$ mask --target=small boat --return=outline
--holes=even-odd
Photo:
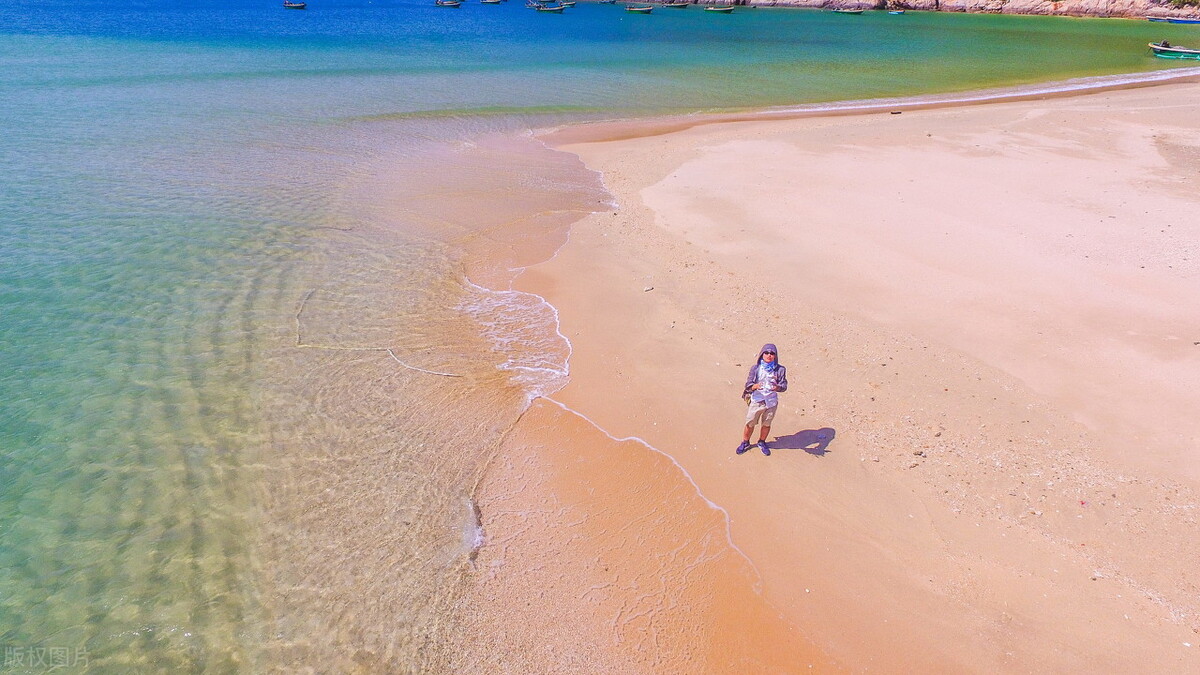
[[[283,7],[286,9],[292,9],[303,10],[307,8],[307,4],[303,1],[283,0]]]
[[[456,8],[461,6],[461,0],[435,0],[435,5],[442,7],[452,7]]]
[[[712,12],[728,14],[733,12],[735,8],[731,5],[727,6],[705,6],[704,11],[708,12]]]
[[[860,9],[833,9],[832,12],[834,13],[856,15],[861,15],[864,10]]]
[[[558,3],[565,7],[572,7],[576,4],[575,0],[563,0]]]
[[[686,9],[690,4],[689,2],[683,1],[667,0],[669,1],[663,2],[661,6],[665,8]]]
[[[905,14],[905,10],[901,9],[902,10],[892,10],[888,11],[889,16],[890,15],[901,15]]]
[[[482,4],[499,4],[504,0],[480,0],[481,5]]]
[[[649,5],[645,6],[627,5],[625,8],[626,11],[631,12],[642,14],[649,14],[653,11],[654,7]]]
[[[599,0],[599,4],[615,4],[617,0]]]
[[[1181,47],[1171,46],[1168,42],[1164,41],[1161,43],[1151,43],[1148,45],[1151,49],[1154,55],[1162,58],[1183,59],[1200,59],[1200,50]]]
[[[1173,18],[1169,18],[1166,22],[1173,24],[1200,24],[1200,19]]]
[[[539,5],[535,8],[540,12],[557,13],[562,13],[566,6],[559,4],[553,5]]]
[[[1153,22],[1161,22],[1165,23],[1169,21],[1169,17],[1159,17],[1145,16],[1146,20]]]

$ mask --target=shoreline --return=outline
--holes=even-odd
[[[571,381],[553,402],[578,412],[610,438],[633,436],[672,459],[698,494],[729,512],[734,538],[746,546],[746,556],[763,568],[762,598],[783,622],[813,640],[826,668],[908,667],[1018,668],[1036,654],[1042,663],[1081,664],[1155,663],[1179,667],[1187,663],[1160,639],[1135,631],[1145,641],[1142,648],[1129,649],[1129,619],[1106,624],[1104,619],[1087,625],[1088,635],[1075,634],[1084,627],[1059,629],[1060,638],[1075,640],[1065,653],[1045,653],[1037,644],[1048,627],[1030,604],[1026,586],[1034,584],[1062,610],[1115,612],[1114,601],[1096,596],[1097,580],[1125,587],[1129,596],[1144,595],[1117,604],[1158,631],[1174,635],[1177,645],[1200,628],[1193,609],[1176,593],[1165,595],[1158,588],[1164,575],[1183,574],[1185,588],[1195,586],[1178,562],[1155,574],[1162,561],[1151,552],[1140,554],[1127,538],[1099,544],[1091,540],[1119,519],[1107,509],[1104,521],[1079,530],[1056,493],[1070,492],[1097,499],[1098,485],[1119,484],[1123,501],[1165,516],[1160,523],[1131,523],[1160,538],[1168,525],[1190,533],[1195,523],[1161,509],[1172,493],[1183,505],[1191,504],[1193,481],[1173,485],[1137,476],[1131,478],[1104,464],[1112,458],[1094,446],[1099,439],[1039,394],[990,365],[981,374],[976,358],[859,315],[823,315],[831,306],[806,297],[798,306],[802,316],[819,316],[824,329],[792,332],[792,344],[817,341],[822,335],[841,335],[845,340],[827,342],[818,352],[827,361],[840,343],[857,345],[861,350],[873,342],[863,336],[910,353],[907,358],[929,369],[943,367],[942,377],[977,399],[1003,395],[1011,402],[992,411],[959,400],[955,407],[982,422],[981,431],[954,440],[935,440],[953,434],[947,419],[934,415],[936,432],[920,432],[921,424],[869,410],[864,391],[818,394],[811,408],[790,392],[780,416],[812,420],[838,430],[829,452],[843,485],[860,501],[846,504],[844,496],[789,466],[785,481],[761,464],[739,473],[727,448],[703,449],[728,424],[713,425],[730,406],[715,390],[739,377],[727,371],[683,373],[682,383],[705,393],[689,403],[706,421],[684,432],[670,422],[679,412],[646,394],[635,380],[664,377],[660,367],[638,361],[651,336],[666,339],[671,351],[700,355],[701,361],[736,353],[742,336],[730,334],[722,319],[706,319],[704,306],[713,299],[732,309],[756,302],[726,273],[729,252],[710,248],[736,243],[718,239],[687,241],[695,232],[661,226],[662,208],[642,205],[642,191],[660,185],[703,153],[705,144],[784,134],[784,125],[803,136],[845,124],[878,126],[888,117],[870,115],[692,125],[686,131],[618,137],[616,142],[582,142],[559,131],[544,136],[551,144],[582,156],[590,168],[601,168],[606,184],[622,205],[615,213],[595,213],[572,227],[567,244],[549,260],[524,270],[516,288],[541,295],[561,313],[560,331],[572,341]],[[1014,436],[1043,453],[1047,444],[1055,448],[1048,466],[1020,457],[1018,475],[1034,476],[1050,468],[1067,489],[1043,489],[1030,508],[991,504],[1011,488],[998,471],[968,469],[969,459],[985,457],[998,436]],[[834,574],[819,602],[789,586],[789,559],[812,565],[848,566],[855,572]],[[785,546],[788,556],[763,545],[778,540],[779,503],[726,483],[752,477],[756,491],[806,503],[783,510],[813,532],[785,530],[800,543]],[[1095,568],[1078,582],[1045,577],[1029,560],[1061,560],[1069,549],[1070,569]],[[1032,101],[938,108],[924,114],[959,116],[1035,104]],[[615,491],[627,479],[621,467],[598,463],[588,479]],[[875,382],[868,391],[907,390],[922,402],[937,395],[922,390],[922,378],[902,377],[900,386]],[[894,614],[897,621],[939,627],[938,645],[928,644],[929,635],[875,622]],[[947,477],[917,476],[933,456],[944,455]],[[812,514],[850,526],[851,542],[828,543],[844,532],[812,520]],[[901,532],[948,559],[928,558],[930,554],[894,538]],[[768,317],[758,329],[770,336],[791,330]],[[927,566],[937,571],[928,582],[918,582],[905,571]],[[707,299],[688,292],[682,274],[709,289]],[[960,492],[947,498],[936,490],[974,484],[976,495]],[[565,461],[543,441],[538,461]],[[732,608],[707,604],[707,621],[720,623],[721,612]],[[543,494],[560,495],[569,487],[550,479]],[[1075,105],[1089,97],[1058,98],[1042,105]],[[1075,467],[1086,480],[1059,476],[1062,466]],[[801,485],[820,497],[796,496],[786,485]],[[997,643],[1020,645],[1019,656],[996,650]],[[863,365],[818,368],[848,375]],[[895,529],[889,536],[875,531],[882,519]],[[910,562],[881,568],[877,557]],[[1121,645],[1121,655],[1101,647],[1105,640]],[[906,411],[909,417],[930,418],[923,408]],[[855,584],[877,591],[864,599]],[[931,361],[920,353],[934,348],[939,357]],[[550,435],[546,428],[532,431],[532,439]],[[1177,91],[1198,89],[1186,84],[1167,85]],[[951,563],[972,560],[966,571]],[[825,372],[826,387],[840,388]],[[789,435],[802,444],[805,430]],[[1182,620],[1163,619],[1162,608]],[[955,646],[939,644],[950,634]],[[781,354],[781,362],[802,364]],[[492,521],[489,532],[505,529]],[[669,251],[665,257],[642,253]]]
[[[1101,93],[1200,81],[1200,66],[1078,78],[1010,87],[975,89],[954,93],[927,94],[914,96],[825,102],[783,107],[769,107],[743,112],[698,112],[686,115],[615,119],[580,123],[534,131],[535,135],[552,147],[580,143],[622,140],[677,132],[710,124],[831,117],[842,115],[868,115],[883,112],[929,110],[1011,102],[1087,96]]]

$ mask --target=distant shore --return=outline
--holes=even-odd
[[[1200,18],[1200,5],[1177,5],[1159,0],[789,0],[733,0],[732,4],[759,7],[795,7],[821,9],[908,10],[953,12],[1127,18],[1142,18],[1148,16],[1182,18]]]

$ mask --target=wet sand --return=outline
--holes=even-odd
[[[600,172],[619,206],[573,225],[568,243],[549,261],[525,270],[516,285],[553,303],[572,347],[570,385],[534,407],[506,438],[478,493],[487,541],[476,561],[481,582],[468,615],[481,626],[506,626],[492,669],[569,672],[579,662],[627,672],[1182,672],[1200,669],[1200,531],[1195,490],[1200,479],[1200,244],[1200,119],[1200,85],[1176,84],[1074,97],[864,115],[710,124],[640,136],[621,124],[610,141],[594,127],[588,141],[560,145]],[[791,382],[772,430],[773,455],[733,455],[742,426],[741,383],[761,343],[776,342]]]

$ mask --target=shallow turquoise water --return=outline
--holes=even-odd
[[[444,619],[462,558],[464,500],[482,457],[541,381],[528,373],[555,373],[544,309],[484,295],[463,282],[463,253],[501,222],[530,222],[550,233],[564,223],[521,220],[551,204],[583,212],[604,200],[592,175],[555,154],[495,140],[494,134],[583,119],[927,93],[1188,65],[1152,59],[1143,45],[1165,37],[1186,44],[1193,28],[1133,21],[930,14],[843,16],[809,10],[741,9],[726,17],[692,9],[634,17],[611,5],[581,5],[560,16],[531,13],[518,3],[445,10],[426,2],[313,2],[307,12],[284,11],[274,2],[185,3],[17,2],[0,6],[0,447],[0,635],[10,667],[22,668],[37,648],[69,649],[75,667],[254,670],[280,663],[332,665],[375,639],[401,647],[378,665],[437,668],[436,643],[454,630]],[[378,594],[407,612],[390,633],[372,639],[350,618],[329,619],[377,579],[389,582]],[[407,527],[394,541],[374,530],[363,536],[398,556],[376,569],[350,547],[323,556],[313,552],[370,518]],[[468,381],[431,385],[424,373],[396,368],[381,345],[421,368],[463,370]],[[470,411],[470,428],[447,431],[445,421],[421,412],[432,395],[449,419]],[[393,619],[386,608],[362,609],[364,623]],[[382,496],[391,510],[363,516]],[[336,487],[332,506],[319,498]]]

